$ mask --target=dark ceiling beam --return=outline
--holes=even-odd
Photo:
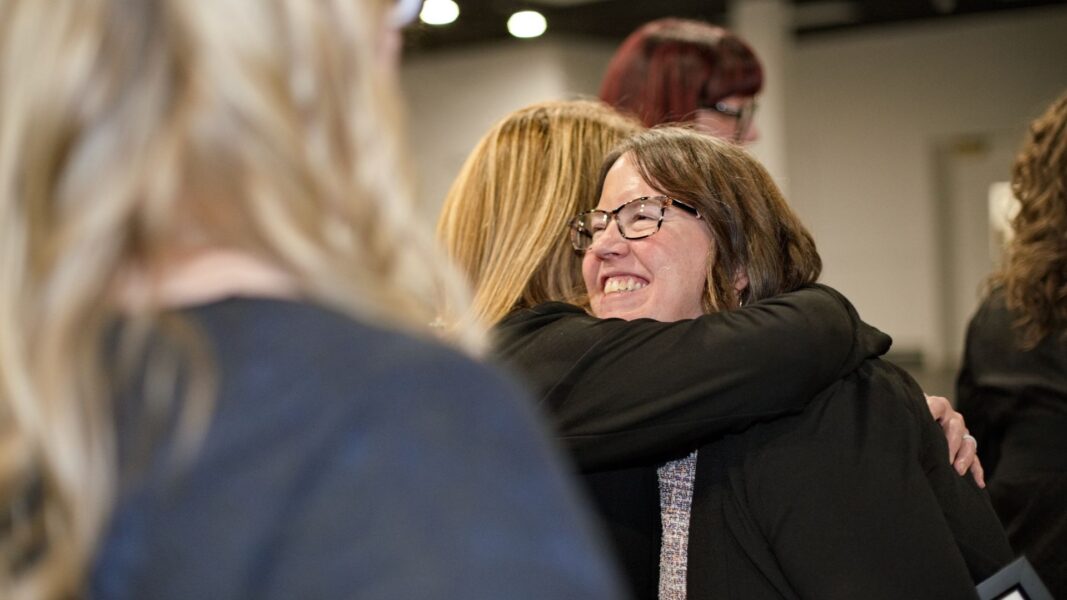
[[[1067,1],[1063,0],[855,0],[857,18],[855,21],[804,27],[799,27],[794,31],[800,38],[842,32],[926,21],[933,22],[974,15],[1050,6],[1054,5],[1067,6]],[[823,0],[793,0],[798,4],[817,2]]]
[[[506,28],[506,21],[511,14],[520,10],[536,10],[545,16],[550,28],[545,36],[576,35],[619,41],[643,23],[665,16],[675,16],[721,22],[725,16],[727,0],[600,0],[565,6],[557,0],[457,0],[461,9],[460,18],[453,24],[438,27],[417,23],[405,31],[405,50],[414,53],[445,47],[450,47],[509,38]]]
[[[456,0],[461,9],[460,18],[453,24],[438,27],[417,23],[405,31],[405,52],[416,53],[506,39],[511,39],[506,29],[507,18],[515,11],[532,9],[541,12],[548,19],[549,28],[546,37],[565,36],[580,36],[598,38],[617,43],[643,23],[664,16],[695,18],[720,23],[725,22],[728,0]],[[927,20],[938,20],[979,13],[1021,9],[1059,4],[1067,6],[1067,0],[839,0],[849,7],[847,20],[798,24],[795,33],[802,37],[848,30]],[[811,8],[829,0],[792,0],[800,9]]]

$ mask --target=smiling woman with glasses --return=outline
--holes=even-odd
[[[945,461],[946,446],[919,387],[902,371],[879,358],[889,347],[889,337],[874,333],[875,348],[796,415],[762,422],[658,468],[663,515],[659,599],[698,600],[724,598],[961,598],[974,596],[974,585],[1011,560],[1012,552],[986,496]],[[607,155],[599,184],[599,209],[589,213],[594,231],[581,261],[592,314],[602,319],[644,323],[647,319],[685,323],[712,313],[743,313],[780,294],[815,284],[822,267],[813,239],[762,166],[738,145],[684,128],[665,127],[634,135]],[[696,220],[684,211],[669,211],[678,197],[705,217]],[[790,341],[764,338],[744,347],[768,349]],[[659,357],[642,336],[634,336],[629,343]],[[614,214],[620,235],[613,234],[607,223]],[[645,391],[653,398],[659,395],[658,383]],[[659,372],[664,379],[676,376],[673,369]]]

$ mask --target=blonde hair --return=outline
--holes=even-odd
[[[437,233],[447,250],[475,286],[474,307],[478,318],[492,325],[514,309],[551,301],[585,302],[579,262],[568,241],[568,222],[575,214],[596,207],[596,175],[603,156],[614,144],[642,128],[638,122],[620,115],[601,102],[578,100],[539,103],[516,111],[497,123],[477,144],[448,193],[438,222]]]
[[[292,276],[304,297],[360,317],[423,333],[442,303],[462,307],[467,301],[463,286],[413,215],[399,159],[395,86],[381,57],[388,6],[386,0],[81,0],[66,2],[0,0],[0,337],[0,502],[13,518],[0,538],[0,596],[15,598],[59,598],[78,594],[112,505],[116,481],[111,396],[118,384],[104,375],[104,338],[117,312],[111,297],[117,280],[132,270],[158,278],[163,258],[177,248],[212,247],[236,249],[277,265]],[[462,327],[455,333],[460,344],[474,352],[482,347],[482,331]],[[134,320],[143,324],[161,321],[159,308],[146,308]],[[24,515],[27,503],[37,506],[34,518]]]
[[[605,159],[597,187],[598,197],[610,168],[623,155],[629,154],[644,180],[663,194],[682,201],[698,210],[714,241],[714,251],[709,259],[703,310],[708,313],[736,308],[743,302],[755,301],[790,291],[815,282],[821,273],[822,263],[812,236],[789,206],[767,170],[740,145],[681,126],[666,126],[654,128],[631,137],[612,150]],[[748,285],[739,295],[733,283],[740,271],[748,277]]]
[[[1025,143],[1014,163],[1012,190],[1021,207],[1012,222],[1014,235],[1007,249],[1003,265],[991,278],[992,287],[1003,287],[1007,307],[1018,314],[1014,324],[1022,349],[1032,349],[1053,332],[1067,326],[1067,93],[1049,106],[1045,113],[1031,124]]]

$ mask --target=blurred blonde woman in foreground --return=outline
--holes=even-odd
[[[84,0],[71,2],[0,0],[0,507],[0,596],[7,598],[481,598],[614,597],[612,579],[528,413],[510,385],[464,356],[428,340],[427,326],[443,302],[463,307],[466,294],[413,215],[399,159],[394,71],[399,25],[418,3],[377,0]],[[457,327],[452,343],[470,355],[480,352],[483,333],[470,327]]]

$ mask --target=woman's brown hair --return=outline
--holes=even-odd
[[[1012,222],[1013,237],[1007,248],[1003,265],[991,278],[992,287],[1003,288],[1007,307],[1018,314],[1015,324],[1023,349],[1032,349],[1054,331],[1067,326],[1067,94],[1063,94],[1031,125],[1025,143],[1015,162],[1011,188],[1021,207]]]
[[[714,242],[714,251],[709,259],[705,311],[710,312],[737,307],[742,303],[761,299],[793,290],[816,281],[821,271],[821,261],[811,235],[785,201],[779,189],[765,168],[741,146],[681,127],[661,127],[640,133],[626,140],[606,156],[598,186],[598,196],[608,170],[623,154],[631,157],[645,181],[664,194],[695,207],[708,227]],[[748,276],[748,286],[739,293],[734,288],[735,279],[742,273]]]

